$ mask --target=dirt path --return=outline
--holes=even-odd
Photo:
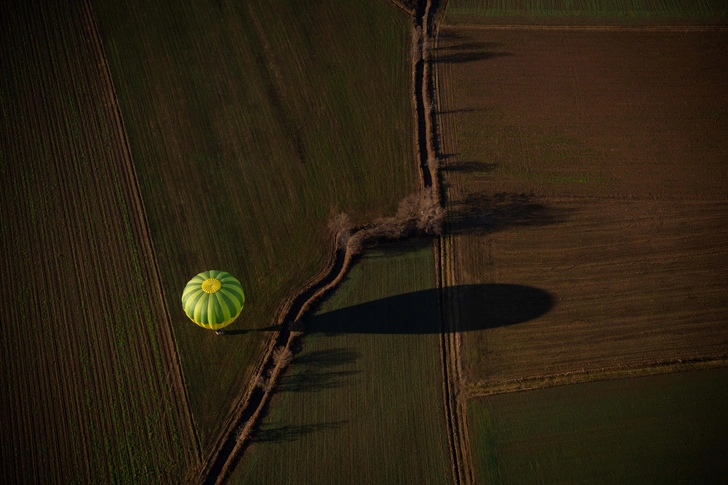
[[[302,331],[298,322],[330,291],[342,280],[350,267],[356,251],[349,246],[342,250],[332,246],[330,264],[304,288],[283,304],[276,322],[281,329],[272,336],[264,358],[259,365],[248,390],[217,440],[213,452],[209,455],[199,473],[192,481],[197,483],[216,484],[224,483],[241,456],[268,403],[273,385],[288,364],[278,365],[275,356],[276,352],[290,351],[296,338]],[[431,45],[434,41],[434,16],[437,6],[436,0],[421,0],[414,9],[412,72],[413,76],[413,106],[416,123],[415,143],[422,188],[433,188],[432,194],[436,201],[440,201],[440,187],[437,166],[431,163],[437,159],[437,145],[434,111],[436,80],[429,57]],[[459,354],[460,340],[452,310],[454,303],[443,296],[440,305],[442,327],[441,340],[441,352],[443,367],[443,387],[454,478],[457,484],[468,484],[473,482],[465,413],[465,402],[461,397],[461,374]],[[452,264],[448,262],[452,256],[451,239],[445,236],[437,240],[435,247],[440,288],[445,288],[453,285]],[[367,232],[376,230],[368,226],[359,229],[361,240],[367,239]],[[394,3],[409,13],[413,13],[396,2]]]
[[[467,412],[463,376],[459,351],[461,347],[457,314],[458,302],[455,294],[446,290],[455,285],[453,239],[449,234],[446,226],[443,235],[438,238],[435,249],[440,300],[439,305],[441,328],[440,342],[442,365],[444,400],[454,480],[456,485],[466,485],[474,483],[474,479],[467,423]],[[422,92],[425,93],[424,103],[427,107],[425,119],[425,142],[428,160],[439,160],[442,153],[439,136],[443,137],[442,143],[451,144],[455,141],[454,133],[448,132],[440,133],[435,118],[439,95],[451,95],[450,91],[439,85],[438,65],[428,59],[422,82]],[[438,28],[435,22],[438,0],[428,0],[424,14],[423,29],[429,49],[433,52],[437,50],[437,38]],[[432,181],[439,200],[449,209],[446,194],[442,194],[438,170],[429,163],[433,172]],[[452,147],[448,147],[449,152],[453,152]],[[446,128],[452,131],[452,125]]]
[[[471,460],[467,424],[466,401],[464,397],[462,375],[460,363],[460,335],[456,316],[458,301],[454,293],[449,293],[446,289],[454,285],[454,277],[452,259],[453,254],[452,239],[446,235],[442,235],[436,245],[438,282],[441,291],[439,303],[441,328],[440,342],[442,365],[444,398],[449,441],[452,461],[454,482],[458,485],[462,485],[474,483]]]

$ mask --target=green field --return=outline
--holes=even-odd
[[[5,306],[0,325],[0,483],[179,483],[186,471],[199,461],[199,452],[174,353],[174,347],[136,200],[129,162],[114,109],[109,80],[82,2],[44,2],[43,9],[28,2],[0,2],[0,177],[2,181],[0,232],[0,296]]]
[[[366,253],[335,293],[307,323],[306,336],[269,406],[269,413],[229,483],[396,483],[401,484],[452,483],[442,393],[440,360],[437,329],[438,321],[433,254],[427,242]]]
[[[230,330],[269,327],[284,299],[322,270],[331,243],[325,222],[336,212],[347,211],[358,224],[394,211],[399,200],[416,187],[409,57],[410,19],[399,9],[383,1],[322,1],[305,7],[292,0],[237,2],[158,2],[93,0],[126,126],[137,171],[192,406],[204,449],[244,387],[252,365],[258,360],[267,332],[248,332],[221,338],[188,322],[178,301],[188,279],[206,269],[222,269],[238,277],[246,291],[246,309]]]
[[[497,0],[448,0],[445,10],[446,23],[458,24],[471,23],[493,23],[536,24],[543,25],[576,22],[580,23],[619,24],[675,23],[686,24],[707,22],[725,24],[728,20],[728,7],[723,0],[693,0],[688,2],[679,0]]]
[[[728,369],[711,370],[622,380],[598,382],[492,396],[468,402],[468,413],[476,478],[487,484],[572,483],[578,484],[671,483],[721,483],[728,475],[728,436],[725,432],[728,421]]]

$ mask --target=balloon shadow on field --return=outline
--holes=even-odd
[[[385,298],[311,316],[306,321],[306,333],[340,334],[347,333],[370,334],[434,334],[442,332],[438,309],[438,301],[447,301],[450,307],[454,304],[458,312],[455,319],[458,323],[457,331],[473,331],[508,326],[532,320],[550,311],[554,304],[552,296],[543,290],[527,286],[514,284],[473,284],[426,290]]]
[[[341,334],[346,333],[381,334],[432,334],[441,332],[438,305],[438,301],[447,301],[450,307],[455,302],[459,313],[455,316],[459,326],[456,331],[474,331],[513,325],[537,318],[551,310],[554,305],[554,298],[544,290],[528,286],[513,284],[473,284],[426,290],[389,297],[331,311],[316,313],[305,318],[305,333]],[[311,362],[319,360],[323,363],[327,359],[356,358],[353,352],[338,349],[326,355],[296,357],[293,363],[304,363],[306,358]],[[246,329],[226,331],[224,335],[235,335],[253,332],[280,330],[280,326],[271,326],[258,329]]]
[[[440,305],[444,304],[457,310],[454,320],[460,325],[454,330],[469,332],[513,325],[535,319],[549,311],[555,305],[552,296],[540,289],[517,284],[473,284],[426,290],[384,298],[340,309],[314,314],[305,319],[305,335],[333,336],[346,334],[393,335],[420,334],[438,334],[443,331],[440,325]],[[352,348],[347,347],[308,351],[297,341],[292,362],[275,387],[274,394],[323,392],[352,384],[361,371],[356,369],[356,362],[361,356]],[[252,443],[282,443],[295,441],[310,434],[337,429],[345,425],[346,421],[287,424],[281,421],[267,422],[270,400],[263,408],[263,423],[253,432]]]

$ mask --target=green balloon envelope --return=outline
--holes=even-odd
[[[237,318],[242,310],[245,299],[242,286],[239,281],[227,272],[216,270],[211,270],[200,273],[189,281],[182,294],[182,306],[188,317],[196,324],[206,329],[217,330],[227,326]]]

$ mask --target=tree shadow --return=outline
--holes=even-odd
[[[468,36],[454,32],[446,31],[439,34],[440,42],[437,48],[433,49],[432,62],[437,63],[464,63],[492,59],[490,58],[512,56],[512,53],[499,50],[503,44],[485,41],[475,40]]]
[[[441,332],[438,304],[442,297],[449,302],[456,301],[458,314],[455,319],[459,322],[458,331],[472,331],[512,325],[534,319],[548,312],[555,305],[551,295],[540,289],[521,285],[507,284],[474,284],[426,290],[390,297],[324,313],[317,314],[309,318],[306,324],[306,333],[341,334],[346,333],[369,334],[436,334]]]
[[[498,167],[498,163],[490,163],[475,161],[459,161],[446,164],[441,167],[441,171],[468,173],[488,173],[494,170]]]
[[[432,61],[435,63],[463,63],[479,61],[500,57],[512,56],[512,54],[508,52],[480,51],[463,51],[461,52],[456,52],[445,54],[437,54]]]
[[[450,203],[450,209],[448,213],[448,231],[455,234],[463,233],[483,235],[493,233],[508,227],[521,226],[532,226],[549,225],[564,222],[573,209],[559,209],[548,206],[534,196],[525,194],[499,193],[491,196],[483,193],[470,193],[463,200]]]
[[[461,108],[463,109],[458,109],[438,111],[437,110],[434,115],[439,116],[451,114],[468,113],[482,112],[486,109],[478,108]],[[443,156],[445,155],[441,155],[441,157]]]
[[[274,424],[263,424],[256,431],[252,437],[252,442],[265,443],[263,442],[281,443],[294,441],[305,435],[324,430],[340,428],[347,421],[338,421],[334,422],[328,422],[309,425],[286,425],[278,426]]]
[[[340,370],[335,369],[353,363],[358,357],[358,353],[350,349],[341,348],[307,352],[297,354],[291,364],[294,373],[289,372],[282,376],[274,392],[317,392],[343,386],[347,378],[359,373],[358,371]]]

